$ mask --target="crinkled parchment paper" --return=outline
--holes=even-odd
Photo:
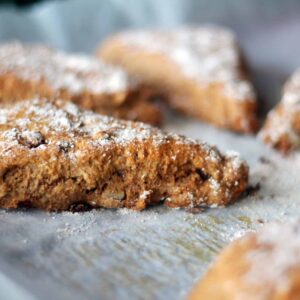
[[[287,220],[297,217],[300,212],[300,155],[284,158],[267,148],[252,136],[242,136],[219,130],[194,120],[177,116],[170,116],[164,129],[182,133],[194,138],[200,138],[217,145],[223,150],[233,149],[239,151],[251,166],[251,185],[260,184],[260,188],[256,193],[225,209],[211,209],[196,215],[180,210],[173,210],[159,207],[140,212],[133,212],[125,209],[117,211],[101,209],[83,213],[46,213],[38,211],[0,211],[0,282],[0,299],[183,299],[197,278],[201,277],[220,249],[232,240],[272,220]],[[235,9],[225,6],[225,2],[199,1],[94,1],[90,0],[49,3],[20,13],[9,9],[0,12],[0,41],[19,39],[26,41],[40,41],[67,50],[91,52],[105,35],[127,26],[167,26],[189,21],[219,21],[232,27],[237,31],[250,62],[256,86],[259,91],[261,103],[265,109],[278,101],[280,88],[287,75],[300,64],[299,50],[300,46],[300,11],[292,8],[297,6],[295,1],[286,1],[285,13],[280,13],[282,1],[259,1],[248,8],[246,4],[251,1],[232,1]]]

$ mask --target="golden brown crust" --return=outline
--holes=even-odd
[[[67,55],[39,45],[31,46],[23,45],[16,43],[0,45],[0,103],[8,103],[20,101],[38,96],[50,99],[55,98],[60,98],[66,100],[71,101],[84,108],[93,110],[99,113],[125,119],[142,121],[154,125],[160,125],[162,120],[162,115],[158,107],[154,105],[151,99],[154,95],[150,89],[130,80],[124,71],[99,62],[92,58],[85,56]]]
[[[168,134],[145,124],[119,120],[80,110],[73,104],[59,100],[52,102],[37,99],[29,101],[23,101],[0,110],[0,206],[6,208],[15,208],[24,204],[47,210],[68,210],[72,204],[79,202],[86,203],[94,207],[103,207],[116,208],[125,207],[139,210],[163,200],[166,205],[173,207],[225,205],[236,200],[246,188],[248,177],[248,167],[235,153],[221,154],[216,148],[173,134]]]
[[[193,35],[199,40],[201,50],[195,55],[198,45],[194,46],[191,41],[187,42],[187,37],[181,42],[172,42],[173,37],[180,34],[180,31],[171,33],[153,32],[125,32],[110,38],[101,45],[97,52],[98,57],[112,63],[123,67],[133,76],[151,86],[163,95],[172,107],[190,115],[200,118],[217,126],[240,132],[253,132],[257,130],[256,103],[254,93],[245,74],[243,65],[238,48],[228,35],[221,30],[208,28],[197,30],[189,29],[184,32],[184,36]],[[195,68],[199,65],[199,69],[205,69],[206,64],[207,71],[194,74],[195,69],[185,70],[195,62]],[[176,51],[180,52],[182,47],[185,52],[180,55],[190,57],[186,61],[179,59]],[[210,42],[201,48],[202,39],[210,38]],[[216,66],[216,73],[209,66],[213,61]],[[218,37],[222,38],[224,34],[224,45],[218,41]],[[234,58],[226,59],[228,51]],[[175,48],[170,50],[168,44]],[[221,79],[216,79],[218,74]],[[216,53],[214,57],[211,53]],[[187,74],[191,70],[191,75]]]
[[[275,224],[267,225],[264,229],[257,233],[251,233],[240,239],[235,241],[222,251],[216,261],[205,276],[196,286],[187,299],[192,300],[202,299],[219,300],[295,300],[300,298],[300,254],[299,231],[299,223],[297,224]]]

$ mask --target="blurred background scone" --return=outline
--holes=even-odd
[[[132,80],[127,74],[126,71],[95,59],[95,58],[85,55],[74,55],[60,52],[42,45],[27,45],[16,42],[0,44],[0,104],[7,103],[16,102],[35,97],[40,97],[53,98],[58,97],[75,103],[86,109],[90,109],[99,113],[126,119],[142,121],[156,125],[160,124],[162,117],[160,110],[150,101],[154,95],[151,90],[139,84],[136,80]]]
[[[277,106],[268,113],[264,125],[259,134],[260,138],[268,145],[284,153],[290,152],[294,150],[299,150],[300,146],[300,68],[287,81],[284,86],[281,100]]]
[[[256,98],[253,87],[249,81],[235,36],[229,29],[210,25],[199,25],[192,27],[179,28],[169,31],[146,31],[141,30],[124,32],[107,39],[99,48],[98,53],[99,58],[125,69],[134,77],[161,93],[170,106],[189,115],[202,119],[219,127],[233,130],[239,132],[253,132],[257,129]]]
[[[188,299],[193,300],[203,299],[216,300],[293,300],[300,299],[300,221],[289,223],[280,223],[268,224],[261,230],[256,233],[249,233],[246,236],[235,241],[223,250],[207,273],[194,289]]]

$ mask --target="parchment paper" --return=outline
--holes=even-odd
[[[300,155],[285,158],[265,147],[254,136],[242,136],[219,130],[197,121],[175,115],[170,115],[164,129],[183,133],[190,137],[203,139],[225,150],[232,149],[239,151],[251,166],[251,185],[261,184],[258,192],[225,209],[211,209],[195,216],[182,210],[174,210],[158,207],[139,213],[124,209],[118,211],[101,209],[83,213],[46,213],[38,211],[10,211],[0,210],[0,277],[0,299],[183,299],[195,281],[202,276],[220,249],[232,240],[270,221],[277,220],[285,221],[300,216]],[[187,22],[214,21],[231,26],[236,30],[241,40],[254,76],[254,81],[259,94],[263,112],[279,100],[281,85],[291,71],[300,65],[300,12],[296,1],[285,1],[284,10],[281,1],[252,1],[232,1],[230,6],[223,1],[115,1],[70,1],[51,3],[35,7],[22,13],[9,9],[0,12],[0,41],[19,39],[26,41],[41,41],[65,50],[91,52],[102,38],[110,33],[128,26],[171,26]]]

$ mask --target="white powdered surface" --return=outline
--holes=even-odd
[[[123,70],[117,67],[111,66],[92,57],[84,55],[71,55],[56,51],[41,45],[23,45],[17,42],[0,45],[0,75],[10,73],[24,80],[41,81],[45,81],[53,90],[65,89],[70,93],[75,95],[86,91],[93,94],[111,93],[123,91],[128,89],[130,85],[128,76]]]
[[[215,26],[208,25],[191,28],[187,27],[174,31],[130,31],[118,34],[123,44],[138,48],[149,53],[155,53],[162,54],[176,63],[187,77],[197,81],[201,85],[212,83],[219,83],[223,84],[225,94],[232,99],[250,101],[255,99],[254,89],[249,81],[243,80],[240,71],[241,59],[237,42],[233,33],[229,30]]]
[[[254,286],[265,286],[265,289],[257,299],[266,299],[270,293],[272,288],[278,292],[290,291],[293,282],[289,275],[294,269],[299,270],[300,266],[300,225],[299,220],[291,222],[282,224],[281,223],[267,224],[257,235],[256,240],[258,245],[257,249],[251,250],[246,254],[246,258],[250,265],[249,271],[245,275],[243,279],[245,282]]]
[[[299,109],[300,103],[300,69],[295,72],[284,86],[283,97],[282,101],[284,105],[291,105],[295,107],[296,105]]]
[[[34,98],[19,102],[16,105],[4,107],[0,110],[0,128],[0,143],[1,155],[13,147],[21,146],[20,139],[25,139],[31,143],[38,143],[44,134],[49,138],[45,141],[45,145],[52,144],[52,139],[57,140],[57,134],[63,134],[65,139],[71,143],[76,142],[76,138],[82,138],[86,137],[91,143],[97,143],[99,147],[111,144],[126,145],[135,141],[142,141],[151,140],[154,144],[159,145],[172,140],[179,144],[194,144],[198,143],[207,153],[207,160],[214,162],[220,162],[221,157],[218,151],[215,147],[210,147],[206,142],[198,141],[173,133],[168,133],[144,123],[127,121],[117,119],[107,116],[98,114],[91,111],[81,109],[73,103],[64,101],[59,99],[54,103],[45,99]],[[239,153],[228,152],[228,158],[232,160],[234,169],[238,169],[242,163]]]

